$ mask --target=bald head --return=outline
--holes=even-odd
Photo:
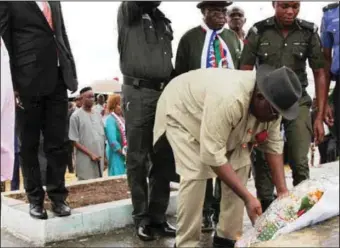
[[[239,33],[241,32],[246,21],[245,14],[244,10],[241,8],[237,6],[233,6],[227,13],[227,21],[229,28],[237,33]]]

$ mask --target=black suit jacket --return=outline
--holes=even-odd
[[[32,96],[40,96],[52,93],[59,79],[57,64],[58,59],[65,83],[68,89],[72,91],[76,91],[78,85],[75,64],[66,32],[60,2],[50,1],[49,3],[51,10],[54,29],[51,29],[44,15],[35,1],[5,1],[0,3],[0,33],[8,50],[10,61],[14,91],[18,91],[19,95]]]

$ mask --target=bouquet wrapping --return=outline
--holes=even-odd
[[[258,218],[253,228],[244,234],[236,243],[236,247],[248,247],[255,243],[266,241],[273,239],[280,235],[292,232],[317,223],[338,215],[339,215],[339,176],[336,177],[306,180],[295,187],[291,190],[289,196],[285,198],[275,200],[261,217]]]

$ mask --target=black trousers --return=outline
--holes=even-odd
[[[21,142],[21,149],[20,153],[22,162],[21,166],[24,180],[24,185],[28,199],[30,203],[43,204],[45,193],[42,184],[38,155],[40,136],[41,130],[44,137],[43,147],[47,162],[46,175],[46,190],[49,197],[53,202],[63,201],[67,198],[68,192],[65,186],[65,174],[67,159],[66,135],[68,103],[67,89],[60,72],[59,82],[54,90],[51,94],[43,96],[21,96],[20,99],[22,103],[23,109],[18,109],[17,114],[17,118],[19,129],[19,134]]]
[[[338,75],[338,78],[336,82],[336,86],[334,90],[333,102],[334,106],[335,118],[336,136],[337,140],[337,146],[338,154],[340,154],[340,79]]]
[[[13,174],[11,182],[11,191],[19,190],[20,186],[20,153],[18,152],[19,153],[15,153],[14,161]]]
[[[175,179],[171,176],[175,173],[168,173],[175,170],[173,154],[171,147],[166,140],[165,136],[157,143],[155,151],[153,148],[153,130],[156,108],[161,92],[145,88],[136,88],[132,86],[123,85],[123,90],[122,107],[126,123],[126,130],[128,147],[126,164],[128,184],[130,188],[133,207],[133,217],[136,226],[149,224],[150,222],[157,223],[163,223],[166,219],[165,214],[169,203],[170,189],[170,181]],[[149,166],[149,157],[151,161],[151,169]],[[146,182],[149,177],[149,184]]]
[[[72,141],[68,141],[67,144],[67,165],[68,171],[69,173],[73,173],[74,172],[73,159],[74,146]]]

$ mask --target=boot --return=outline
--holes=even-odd
[[[268,208],[274,200],[261,200],[262,212],[264,213]]]
[[[235,246],[236,241],[228,239],[221,238],[215,235],[213,239],[213,248],[234,248]]]

